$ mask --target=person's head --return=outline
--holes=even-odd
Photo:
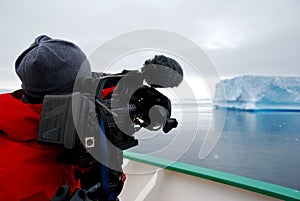
[[[87,75],[90,69],[88,60],[85,54],[79,47],[72,43],[67,41],[57,39],[53,39],[45,35],[41,35],[35,39],[34,43],[22,53],[16,60],[15,67],[16,72],[22,82],[22,88],[25,92],[26,96],[31,99],[42,102],[44,96],[48,94],[56,94],[71,93],[73,90],[73,86],[77,75],[80,69],[85,69]]]

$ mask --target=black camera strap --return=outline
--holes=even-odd
[[[109,156],[107,155],[109,154],[107,145],[107,141],[105,133],[105,127],[104,120],[102,115],[102,111],[101,110],[99,115],[100,134],[100,148],[101,158],[104,160],[102,164],[101,173],[101,187],[103,191],[103,200],[112,200],[108,198],[110,198],[109,192],[109,168],[107,167],[108,163]]]

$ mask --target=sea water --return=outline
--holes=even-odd
[[[198,166],[230,173],[288,187],[300,190],[300,112],[294,111],[249,111],[237,110],[215,109],[207,103],[201,103],[197,109],[194,104],[183,104],[179,107],[186,107],[184,119],[182,113],[175,109],[172,115],[179,118],[179,126],[168,134],[164,134],[161,132],[154,134],[145,130],[141,131],[136,135],[139,139],[139,146],[130,149],[130,151],[157,156]],[[216,143],[210,143],[211,148],[205,157],[200,157],[201,150],[207,140],[212,140]],[[218,134],[212,134],[208,132],[215,124],[222,122],[222,128]],[[213,115],[218,115],[214,117],[220,122],[212,121]],[[181,138],[178,143],[173,143],[177,138]],[[207,135],[213,135],[213,139],[207,138]],[[186,148],[180,149],[181,144]],[[186,126],[180,126],[183,122]],[[199,118],[195,122],[195,117]]]

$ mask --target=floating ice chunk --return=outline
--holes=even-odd
[[[246,110],[300,110],[300,77],[291,77],[269,76],[241,76],[230,79],[223,80],[216,85],[216,90],[214,100],[214,105],[217,107],[226,108],[230,108]]]
[[[212,157],[215,159],[219,159],[219,155],[217,154],[216,154]]]

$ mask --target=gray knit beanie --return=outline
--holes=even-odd
[[[62,40],[53,39],[45,35],[41,35],[35,39],[34,43],[17,58],[15,65],[16,72],[22,82],[22,87],[25,92],[25,94],[33,98],[41,99],[47,94],[53,94],[68,93],[73,91],[73,85],[80,68],[90,71],[89,63],[86,56],[81,49],[74,44],[70,42]],[[87,75],[90,72],[86,72]]]

